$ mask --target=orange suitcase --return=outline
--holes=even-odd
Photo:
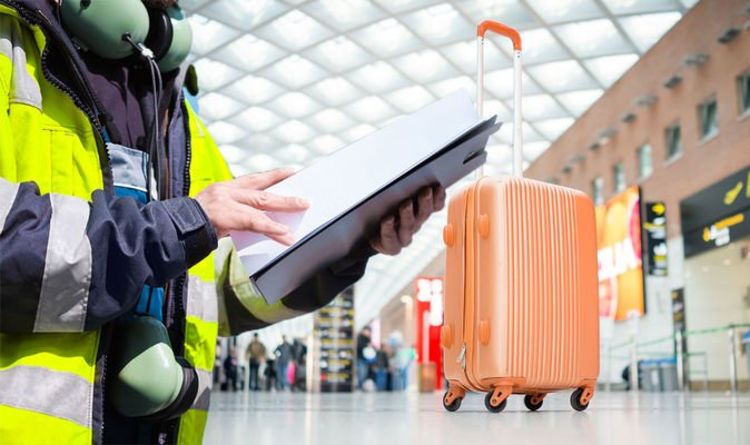
[[[578,411],[586,408],[594,393],[599,370],[598,292],[595,219],[592,201],[580,191],[521,178],[521,115],[520,111],[521,43],[518,32],[496,22],[486,21],[478,26],[478,109],[482,114],[483,60],[482,49],[485,32],[490,30],[511,38],[514,44],[515,92],[513,178],[481,178],[451,199],[448,208],[448,222],[444,230],[446,249],[445,311],[441,339],[444,352],[444,371],[450,386],[443,399],[444,408],[457,411],[467,390],[486,392],[485,405],[492,412],[503,411],[510,394],[525,394],[524,403],[531,410],[538,410],[549,392],[572,388],[571,405]]]

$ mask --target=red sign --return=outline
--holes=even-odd
[[[443,386],[442,350],[440,344],[440,333],[443,322],[443,277],[418,277],[415,281],[416,300],[415,305],[417,362],[422,364],[431,362],[435,364],[436,371],[435,390],[441,390]]]

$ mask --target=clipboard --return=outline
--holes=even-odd
[[[481,121],[429,157],[390,183],[366,197],[357,205],[305,237],[265,266],[250,275],[250,281],[257,293],[263,296],[267,303],[273,304],[311,278],[317,273],[330,267],[350,252],[360,243],[370,238],[377,232],[381,220],[384,216],[394,212],[404,200],[416,195],[423,187],[439,184],[447,188],[466,176],[485,163],[487,156],[485,149],[490,136],[500,128],[501,124],[496,122],[496,115],[486,120]]]

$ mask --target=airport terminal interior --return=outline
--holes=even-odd
[[[447,187],[447,205],[430,216],[399,255],[373,255],[361,279],[311,314],[273,302],[280,312],[258,311],[255,318],[270,326],[217,338],[209,393],[199,396],[207,415],[203,444],[571,444],[750,445],[750,0],[178,0],[194,33],[188,58],[198,82],[187,98],[236,176],[283,167],[307,171],[361,142],[403,129],[422,110],[439,110],[442,123],[409,140],[427,140],[453,125],[456,151],[489,133],[485,149],[467,154],[456,168],[466,170]],[[329,169],[327,196],[342,195],[352,187]],[[496,133],[468,118],[481,103],[481,116],[502,123]],[[520,39],[496,26],[480,36],[478,25],[489,19],[519,31]],[[254,290],[266,295],[263,286],[288,287],[253,277]],[[406,184],[412,171],[398,170],[392,181]],[[535,188],[515,192],[521,173]],[[260,278],[277,264],[270,261],[250,275]],[[228,311],[257,304],[239,297]],[[254,265],[250,251],[239,250],[244,266]],[[372,156],[372,172],[391,161]],[[369,201],[363,199],[350,215],[364,214]],[[296,266],[303,270],[316,260],[309,255]],[[489,195],[501,209],[484,207]],[[416,157],[404,148],[393,157]],[[355,220],[355,227],[374,227]]]
[[[537,413],[528,410],[521,395],[513,395],[502,413],[488,413],[481,394],[468,394],[457,413],[443,409],[448,353],[441,350],[446,262],[443,234],[446,211],[432,216],[400,256],[372,258],[363,278],[320,312],[285,321],[257,332],[268,358],[250,365],[252,332],[220,340],[205,443],[423,444],[482,443],[633,444],[750,444],[750,139],[750,3],[736,0],[520,0],[434,1],[430,0],[182,1],[197,36],[191,59],[199,73],[198,107],[236,175],[290,164],[303,167],[460,88],[475,96],[477,65],[475,24],[492,18],[520,30],[523,43],[523,166],[526,177],[583,191],[595,201],[598,254],[599,375],[590,408],[580,414],[570,407],[570,390],[549,395]],[[484,116],[497,115],[504,126],[489,139],[484,176],[511,175],[513,136],[513,47],[508,40],[494,35],[485,41]],[[472,174],[448,190],[451,197],[476,179]]]

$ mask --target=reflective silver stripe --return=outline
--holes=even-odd
[[[13,71],[10,88],[10,102],[24,103],[42,110],[42,99],[40,87],[36,80],[31,75],[27,69],[27,59],[24,47],[27,44],[32,47],[36,48],[36,44],[31,35],[15,21],[5,21],[4,25],[10,26],[0,26],[0,54],[8,57],[11,61]]]
[[[94,389],[93,385],[80,376],[71,373],[54,371],[45,368],[32,366],[17,366],[0,371],[0,405],[32,411],[68,420],[87,428],[92,428],[93,393]]]
[[[91,277],[92,261],[92,254],[90,242],[86,234],[86,228],[90,213],[89,204],[82,199],[58,194],[50,194],[52,212],[44,272],[34,328],[34,332],[81,332],[84,328]]]
[[[218,312],[216,287],[214,283],[205,282],[196,276],[189,276],[188,281],[187,315],[191,315],[208,322],[218,322]]]
[[[199,382],[199,389],[195,400],[191,408],[208,411],[210,404],[210,395],[212,383],[212,372],[196,368]]]
[[[1,234],[8,215],[17,195],[19,184],[9,182],[2,178],[0,178],[0,234]]]

